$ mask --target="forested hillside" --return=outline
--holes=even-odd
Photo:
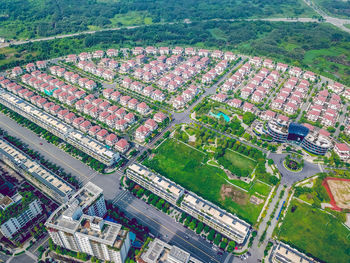
[[[126,30],[107,32],[100,32],[93,35],[84,35],[77,37],[38,42],[12,47],[0,49],[0,69],[8,68],[18,64],[36,60],[61,56],[86,50],[106,49],[110,47],[128,47],[154,45],[159,46],[167,45],[172,46],[176,45],[204,47],[215,49],[216,48],[235,51],[247,54],[270,57],[286,63],[307,68],[350,85],[350,35],[327,24],[311,23],[302,23],[264,22],[260,21],[252,22],[213,22],[187,24],[157,25]]]
[[[350,18],[350,1],[348,0],[315,0],[315,3],[319,6],[320,6],[322,10],[331,15],[344,18]]]
[[[187,18],[193,21],[214,19],[251,18],[310,16],[314,15],[313,11],[304,4],[302,0],[188,0],[0,0],[0,37],[22,39],[47,36],[102,28],[176,21],[182,21]]]

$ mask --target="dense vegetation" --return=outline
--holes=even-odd
[[[0,36],[11,38],[29,38],[81,31],[89,29],[95,29],[127,25],[132,25],[147,24],[163,22],[182,21],[185,19],[195,20],[248,18],[263,17],[286,17],[309,16],[314,15],[313,11],[304,4],[302,0],[272,0],[268,1],[264,0],[213,0],[209,1],[201,0],[118,0],[73,0],[2,0],[0,14]]]
[[[339,17],[350,18],[350,1],[342,0],[315,0],[316,4],[320,6],[322,10],[324,10],[331,15],[334,15]]]
[[[326,24],[310,23],[292,23],[274,22],[276,23],[258,21],[252,22],[212,22],[166,25],[156,25],[133,29],[108,32],[100,32],[93,35],[86,35],[73,38],[58,39],[50,41],[30,43],[25,45],[0,49],[0,54],[3,58],[0,62],[0,70],[19,64],[39,59],[45,59],[88,50],[94,50],[99,48],[120,47],[124,46],[131,47],[138,45],[144,46],[151,45],[168,45],[172,46],[177,45],[217,48],[236,51],[247,54],[271,57],[283,62],[310,69],[321,74],[337,79],[346,84],[350,84],[350,35]]]

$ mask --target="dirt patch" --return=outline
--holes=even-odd
[[[259,205],[264,202],[264,199],[262,199],[254,195],[252,195],[250,199],[250,202],[255,205]]]
[[[238,204],[243,205],[247,204],[249,199],[249,195],[233,186],[229,185],[222,185],[220,192],[220,197],[221,195],[222,200],[224,200],[227,198],[231,199],[233,201]]]
[[[349,209],[350,209],[350,180],[348,179],[334,178],[326,178],[323,183],[331,199],[331,203],[336,210]]]

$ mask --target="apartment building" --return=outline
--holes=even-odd
[[[137,262],[140,263],[158,263],[162,262],[177,263],[203,263],[200,261],[191,256],[190,253],[187,252],[174,245],[170,245],[161,240],[156,238],[150,242],[139,258]]]
[[[189,214],[211,227],[225,236],[239,243],[244,243],[249,234],[251,228],[249,224],[213,204],[190,192],[188,192],[183,188],[166,178],[152,172],[145,167],[139,164],[134,164],[129,166],[126,174],[128,178],[146,189],[147,189],[170,203],[174,205],[181,202],[179,208],[183,211]]]
[[[56,175],[51,172],[44,167],[39,163],[33,160],[28,156],[15,147],[11,145],[4,140],[0,139],[0,159],[27,178],[31,183],[32,183],[55,200],[58,202],[63,203],[69,200],[70,197],[75,191],[74,187],[69,184]]]
[[[107,221],[102,218],[107,212],[102,189],[89,182],[79,191],[65,204],[61,205],[58,209],[53,212],[45,224],[52,239],[55,244],[67,249],[88,254],[102,260],[111,261],[116,263],[120,263],[124,262],[131,245],[129,231],[125,229],[119,224]]]
[[[220,208],[215,205],[192,193],[186,193],[180,206],[182,210],[199,220],[206,224],[217,231],[240,244],[243,243],[248,236],[250,231],[250,225],[244,221]]]
[[[120,159],[120,155],[118,153],[106,148],[104,144],[77,130],[72,126],[64,122],[48,113],[43,111],[35,106],[6,91],[2,90],[0,93],[0,103],[11,109],[42,127],[62,139],[73,145],[80,150],[109,166],[112,165]]]
[[[14,202],[4,210],[2,212],[1,226],[0,229],[2,234],[7,238],[11,239],[26,226],[27,223],[35,218],[41,214],[43,210],[41,206],[41,202],[35,196],[31,196],[27,198],[26,197],[22,198],[21,194],[17,194],[14,198]],[[11,217],[12,213],[7,212],[9,208],[17,213]]]
[[[309,257],[288,245],[281,242],[278,242],[273,248],[268,259],[268,263],[316,263],[317,261]]]

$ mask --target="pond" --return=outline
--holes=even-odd
[[[229,116],[228,116],[222,112],[217,112],[219,113],[215,114],[210,111],[209,114],[214,117],[219,119],[221,116],[223,117],[226,122],[229,122],[230,120]]]

